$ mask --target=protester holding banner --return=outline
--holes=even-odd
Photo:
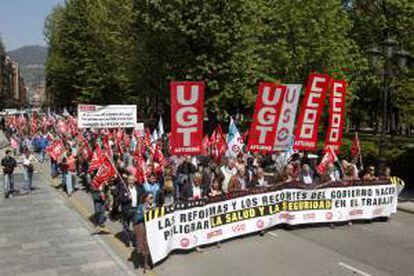
[[[300,181],[307,185],[312,185],[314,181],[314,174],[309,165],[305,163],[306,164],[303,164],[301,169],[299,177],[299,181]]]
[[[151,173],[151,174],[148,181],[143,184],[144,191],[147,193],[151,193],[154,197],[154,202],[158,202],[159,193],[160,189],[160,185],[157,180],[157,175],[156,177],[155,173]]]
[[[169,177],[167,177],[164,182],[164,184],[162,188],[161,189],[159,196],[159,200],[158,204],[160,205],[164,205],[167,207],[175,206],[174,205],[174,204],[176,201],[177,200],[173,182],[171,178]]]
[[[374,181],[378,179],[375,175],[375,168],[373,166],[369,166],[367,169],[367,170],[363,176],[363,180],[368,181]]]
[[[181,198],[184,200],[194,200],[203,198],[206,194],[206,191],[202,185],[202,176],[200,173],[196,172],[192,177],[192,179],[186,183],[186,184],[183,188]]]
[[[249,188],[262,187],[266,187],[268,186],[268,182],[265,178],[265,174],[263,168],[259,167],[255,169],[257,170],[256,171],[254,175]]]
[[[358,170],[355,164],[351,163],[344,159],[341,164],[342,165],[343,173],[343,180],[355,180],[359,178],[358,174]]]
[[[134,232],[136,240],[136,250],[145,273],[145,270],[150,269],[150,253],[147,241],[147,235],[145,227],[145,213],[155,207],[154,196],[152,193],[146,193],[141,195],[138,206],[134,215]]]
[[[227,191],[228,193],[240,191],[246,189],[246,181],[245,177],[246,177],[245,167],[243,166],[238,166],[237,171],[237,173],[231,177],[229,182]]]
[[[294,167],[293,165],[289,163],[284,168],[282,173],[277,176],[277,182],[291,182],[296,180],[296,177],[294,173]]]
[[[191,161],[191,157],[189,156],[185,156],[182,162],[178,166],[177,171],[176,169],[175,188],[177,196],[178,197],[180,197],[182,192],[183,187],[188,183],[189,183],[192,176],[197,170],[197,169]]]
[[[218,178],[214,178],[214,179],[210,188],[210,189],[207,194],[209,198],[210,197],[214,197],[218,196],[222,194],[222,191],[221,191]]]
[[[223,164],[220,169],[221,179],[222,177],[221,184],[221,188],[224,193],[227,193],[228,191],[229,184],[232,177],[237,174],[237,169],[235,166],[235,162],[234,158],[230,157],[226,157],[224,158],[223,159]]]

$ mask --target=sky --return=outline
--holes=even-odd
[[[0,0],[0,35],[7,51],[13,50],[20,47],[28,45],[39,45],[46,46],[46,43],[43,37],[43,28],[46,17],[52,9],[55,6],[59,3],[64,3],[64,0]]]

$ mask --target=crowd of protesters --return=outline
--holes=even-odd
[[[378,180],[372,165],[361,173],[354,162],[345,160],[328,163],[322,172],[317,165],[322,157],[304,152],[276,153],[265,155],[257,153],[253,154],[247,153],[229,154],[224,151],[219,156],[210,154],[212,149],[207,150],[208,154],[197,156],[168,156],[168,136],[164,135],[155,141],[148,133],[143,133],[142,138],[132,130],[99,131],[95,130],[75,130],[69,122],[74,119],[47,115],[46,119],[37,118],[35,124],[31,118],[12,117],[5,120],[4,131],[11,144],[13,151],[8,150],[1,163],[5,177],[5,198],[14,194],[13,173],[18,163],[13,156],[22,156],[21,160],[25,178],[24,194],[30,193],[32,186],[33,164],[37,162],[44,163],[47,157],[50,162],[51,176],[55,181],[57,187],[61,187],[69,197],[82,185],[90,192],[94,204],[95,222],[99,231],[107,231],[105,224],[107,219],[118,220],[122,223],[123,230],[122,235],[126,246],[135,246],[145,269],[150,266],[149,254],[144,223],[144,212],[152,207],[162,205],[171,206],[176,202],[215,197],[224,194],[296,181],[312,188],[324,183],[334,181],[350,181],[358,179],[369,181]],[[98,154],[106,157],[113,166],[115,173],[104,179],[104,183],[97,183],[96,179],[101,176],[100,167],[95,164]],[[55,149],[62,146],[61,150]]]

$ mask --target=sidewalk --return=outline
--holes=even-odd
[[[137,271],[136,257],[134,254],[134,247],[126,247],[121,238],[122,225],[119,221],[113,222],[108,218],[105,226],[111,231],[109,233],[97,235],[109,248],[112,251],[127,265],[129,269]],[[94,212],[93,201],[90,194],[85,191],[83,186],[77,178],[76,188],[77,190],[71,197],[67,197],[66,193],[60,188],[53,191],[58,194],[67,201],[70,206],[79,214],[90,229],[91,233],[95,231],[94,226]],[[41,165],[42,169],[41,178],[48,184],[53,183],[52,179],[49,174],[48,164]],[[149,275],[153,274],[151,271]]]
[[[66,200],[57,194],[44,180],[43,176],[37,173],[34,177],[34,185],[37,189],[27,196],[15,196],[6,200],[1,192],[0,201],[0,275],[40,275],[44,276],[51,275],[72,275],[76,276],[87,275],[134,275],[133,271],[105,244],[99,236],[90,235],[93,231],[77,212],[70,207]],[[15,175],[15,188],[20,190],[23,179],[21,175]],[[4,154],[4,148],[0,152],[0,159]],[[0,183],[3,183],[3,176],[0,174]]]

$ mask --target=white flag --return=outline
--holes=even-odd
[[[162,117],[160,115],[160,118],[158,124],[158,131],[159,139],[160,137],[161,139],[164,134],[164,130]]]
[[[154,130],[151,136],[151,143],[154,147],[155,146],[157,141],[158,141],[159,137],[158,139],[158,134],[157,129],[154,129]]]
[[[229,130],[227,140],[228,148],[226,152],[226,156],[235,157],[236,157],[240,154],[239,153],[243,152],[244,144],[243,138],[242,138],[238,129],[232,117],[230,120]]]

